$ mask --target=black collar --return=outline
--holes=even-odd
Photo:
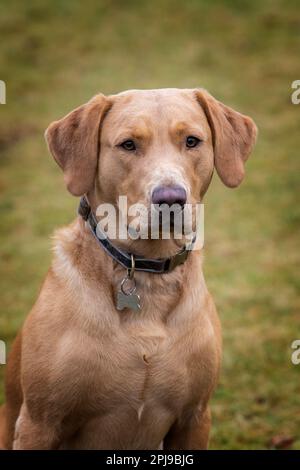
[[[97,231],[99,232],[99,225],[97,228],[97,221],[85,196],[83,196],[80,201],[78,212],[81,217],[87,222],[94,236],[99,243],[111,257],[125,268],[130,271],[132,267],[132,257],[134,257],[134,270],[161,274],[170,272],[177,266],[184,263],[188,256],[190,250],[185,247],[175,255],[171,257],[163,259],[148,259],[141,256],[133,255],[113,245],[108,238],[98,238]]]

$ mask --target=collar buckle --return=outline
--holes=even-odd
[[[182,264],[186,261],[189,252],[185,248],[184,250],[170,258],[170,260],[168,268],[168,272],[170,272],[176,267],[181,264]]]

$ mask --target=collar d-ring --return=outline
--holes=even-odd
[[[131,268],[130,268],[127,270],[128,274],[128,278],[132,280],[134,278],[135,268],[135,259],[133,254],[131,254]]]

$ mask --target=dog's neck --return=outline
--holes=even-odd
[[[66,264],[68,264],[68,272],[78,273],[85,282],[92,283],[95,288],[102,289],[110,293],[113,303],[122,280],[128,272],[123,267],[111,258],[97,242],[83,218],[78,217],[71,225],[58,231],[56,237],[55,251],[56,255],[53,266],[55,271],[62,277],[66,271]],[[184,289],[190,284],[189,275],[193,263],[197,263],[197,272],[199,272],[199,283],[204,282],[201,269],[201,252],[192,252],[184,264],[178,266],[170,273],[161,275],[143,272],[137,272],[135,276],[138,292],[141,297],[143,305],[142,311],[135,314],[150,317],[159,315],[160,319],[166,318],[178,303]],[[170,243],[168,255],[178,247],[170,245],[171,240],[161,240],[161,245]],[[157,244],[156,253],[163,253],[163,247]],[[149,255],[156,256],[149,248]],[[152,241],[147,239],[148,246]]]

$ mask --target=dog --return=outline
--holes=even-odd
[[[54,258],[36,302],[13,345],[6,369],[6,402],[1,409],[0,427],[2,448],[10,449],[207,449],[211,422],[209,401],[218,381],[221,359],[221,329],[215,306],[206,286],[202,271],[202,249],[186,251],[183,239],[129,239],[101,240],[95,228],[97,207],[104,203],[112,204],[118,212],[117,200],[120,195],[126,195],[129,205],[139,202],[148,207],[153,203],[170,205],[175,202],[182,206],[201,202],[208,188],[215,168],[222,182],[229,187],[238,187],[244,176],[244,165],[255,143],[257,129],[252,119],[219,102],[204,89],[158,89],[154,90],[132,90],[109,96],[99,94],[60,120],[52,123],[45,133],[50,152],[62,170],[67,189],[75,196],[82,196],[78,218],[70,225],[57,231],[54,238]],[[130,292],[122,289],[120,311],[116,302],[122,281],[133,281],[134,285]]]

